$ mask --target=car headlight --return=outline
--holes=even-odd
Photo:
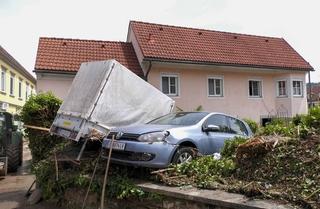
[[[169,134],[169,132],[167,131],[164,131],[160,132],[155,132],[144,134],[138,137],[138,140],[141,142],[157,142],[164,141],[164,140]]]

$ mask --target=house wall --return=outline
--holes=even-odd
[[[154,65],[149,74],[148,78],[148,82],[161,90],[161,74],[173,74],[179,76],[179,97],[172,97],[176,102],[176,106],[186,111],[194,110],[201,105],[204,111],[210,111],[223,112],[241,118],[250,118],[259,122],[262,117],[271,115],[288,116],[293,116],[297,114],[307,113],[306,88],[304,88],[304,93],[303,97],[292,97],[292,80],[297,79],[301,80],[305,83],[305,73],[293,73],[273,72],[259,71],[255,70],[254,73],[249,70],[244,71],[231,69],[223,70],[219,68],[204,69],[173,67]],[[58,97],[62,99],[66,97],[75,75],[57,74],[51,74],[37,73],[37,92],[43,92],[52,91]],[[223,77],[224,81],[224,97],[208,97],[208,88],[207,79],[212,76],[216,76]],[[250,98],[248,94],[248,79],[257,79],[262,80],[262,88],[263,94],[262,98]],[[276,82],[279,80],[287,80],[287,86],[288,96],[283,98],[277,98]]]
[[[173,98],[176,102],[176,106],[186,111],[194,110],[201,105],[204,111],[210,111],[223,112],[241,118],[250,118],[259,122],[262,116],[274,115],[279,114],[287,116],[291,116],[300,113],[307,113],[306,93],[303,97],[297,98],[292,98],[291,91],[291,79],[295,77],[303,80],[305,85],[305,73],[294,74],[279,72],[254,71],[254,73],[248,71],[232,70],[221,70],[220,68],[204,69],[188,69],[157,66],[152,68],[148,77],[148,82],[161,90],[161,74],[174,74],[179,76],[180,87],[179,90],[179,96]],[[208,92],[207,79],[212,76],[224,77],[224,97],[209,97]],[[249,83],[249,79],[257,79],[262,80],[262,98],[250,98],[248,93]],[[288,97],[284,98],[277,98],[276,83],[280,79],[284,79],[288,80]]]
[[[302,113],[306,113],[308,112],[307,99],[306,75],[307,74],[299,73],[301,74],[295,73],[293,74],[291,74],[291,81],[294,80],[302,80],[304,83],[305,84],[303,90],[303,97],[294,97],[291,91],[292,105],[292,115],[294,115]],[[292,85],[292,82],[291,83]]]
[[[0,90],[0,110],[9,112],[13,114],[17,113],[22,107],[27,99],[31,94],[35,93],[36,84],[21,73],[20,74],[19,70],[13,68],[7,63],[3,60],[0,59],[0,74],[3,69],[5,69],[5,87],[4,91]],[[10,94],[10,80],[11,74],[14,74],[14,81],[13,94]],[[21,97],[19,97],[19,96],[19,80],[22,80]],[[7,103],[7,109],[2,109],[2,103]],[[26,87],[27,82],[29,85],[29,90],[27,94],[26,93],[27,90]],[[1,84],[1,73],[0,75],[0,86]]]
[[[37,73],[37,91],[38,93],[43,92],[51,92],[56,96],[61,99],[67,98],[66,97],[69,89],[72,83],[73,79],[75,75],[65,74],[59,74],[41,73]]]

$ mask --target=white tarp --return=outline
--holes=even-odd
[[[151,120],[171,112],[174,107],[174,101],[153,86],[142,79],[115,60],[109,60],[107,61],[102,61],[83,63],[80,68],[74,80],[66,98],[63,102],[58,112],[61,115],[67,115],[82,119],[106,127],[112,127],[132,124],[137,123],[145,123]]]

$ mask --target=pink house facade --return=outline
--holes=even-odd
[[[50,69],[48,63],[57,66],[65,61],[68,54],[61,55],[64,61],[55,59],[56,64],[52,64],[52,60],[41,55],[45,52],[52,57],[58,57],[40,40],[35,71],[37,75],[37,91],[51,91],[62,99],[64,98],[75,74],[78,66],[84,61],[109,59],[114,58],[175,100],[177,108],[186,111],[196,110],[200,106],[203,111],[222,112],[241,118],[250,118],[256,121],[273,116],[282,117],[289,117],[299,114],[307,113],[306,80],[307,74],[313,69],[284,39],[268,37],[246,35],[171,26],[137,22],[132,21],[129,25],[127,40],[124,44],[129,46],[127,52],[123,51],[122,55],[111,53],[98,58],[88,57],[71,61],[54,70]],[[67,42],[66,45],[72,48],[74,40],[61,39],[56,43],[60,48],[61,42]],[[68,69],[70,62],[74,64],[73,70],[61,70],[60,68]],[[101,50],[100,42],[96,51]],[[53,39],[44,39],[50,43]],[[111,46],[110,51],[115,51]],[[76,40],[82,44],[81,40]]]

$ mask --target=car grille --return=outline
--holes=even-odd
[[[122,160],[131,161],[150,161],[154,159],[155,155],[151,153],[138,152],[124,151],[112,150],[111,158]],[[109,153],[109,149],[104,149],[103,156],[103,158],[107,158],[107,157]]]
[[[139,138],[140,134],[133,134],[129,133],[125,133],[118,139],[116,140],[123,140],[134,141],[138,141],[138,136]],[[115,135],[115,140],[116,138],[116,134],[117,136],[118,132],[110,132],[107,137],[109,139],[111,139],[113,135],[114,137]]]

